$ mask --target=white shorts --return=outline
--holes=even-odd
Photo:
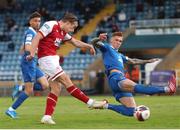
[[[56,79],[58,77],[64,73],[63,69],[62,68],[59,63],[59,56],[57,55],[53,55],[55,56],[47,56],[43,57],[38,60],[39,66],[45,74],[48,80],[52,80],[52,81]]]

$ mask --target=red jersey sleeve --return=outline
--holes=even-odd
[[[53,26],[58,22],[54,21],[47,21],[49,22],[45,22],[41,28],[39,29],[39,33],[44,37],[45,37],[50,33],[52,32],[53,28]]]

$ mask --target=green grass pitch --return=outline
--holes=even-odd
[[[32,97],[27,100],[17,111],[19,115],[19,119],[11,119],[4,114],[5,110],[12,104],[11,98],[0,98],[0,129],[6,129],[4,128],[13,129],[13,128],[20,129],[52,129],[74,129],[72,128],[81,129],[79,128],[88,129],[121,129],[121,128],[125,129],[132,128],[136,129],[163,128],[161,129],[170,128],[168,129],[176,128],[180,128],[180,96],[136,96],[135,99],[138,105],[144,104],[150,108],[151,114],[150,119],[144,122],[139,122],[131,117],[126,117],[112,111],[108,110],[89,110],[86,105],[75,99],[72,97],[68,96],[66,97],[59,97],[59,99],[53,118],[56,122],[56,125],[45,125],[40,123],[40,120],[44,112],[45,103],[46,101],[46,97]],[[104,99],[104,98],[108,99],[110,103],[118,104],[113,97],[107,96],[94,96],[91,98],[100,99]]]

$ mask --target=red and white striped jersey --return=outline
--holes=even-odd
[[[62,42],[69,40],[73,39],[72,38],[69,34],[62,30],[61,31],[60,24],[56,21],[48,21],[47,23],[46,21],[40,29],[39,32],[43,37],[42,41],[41,39],[38,46],[38,58],[44,57],[45,56],[56,55],[56,51],[60,46]]]

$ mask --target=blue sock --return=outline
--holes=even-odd
[[[108,109],[112,110],[123,115],[128,116],[133,116],[134,110],[134,108],[132,107],[127,107],[123,105],[116,105],[108,104]]]
[[[43,89],[40,83],[35,82],[34,85],[33,90],[40,91],[44,90]]]
[[[137,84],[137,85],[134,86],[134,91],[135,93],[148,94],[150,95],[155,94],[165,93],[165,91],[164,87],[152,86],[146,86]]]
[[[23,91],[23,93],[22,91],[18,98],[13,104],[12,107],[13,109],[17,109],[29,96]]]

